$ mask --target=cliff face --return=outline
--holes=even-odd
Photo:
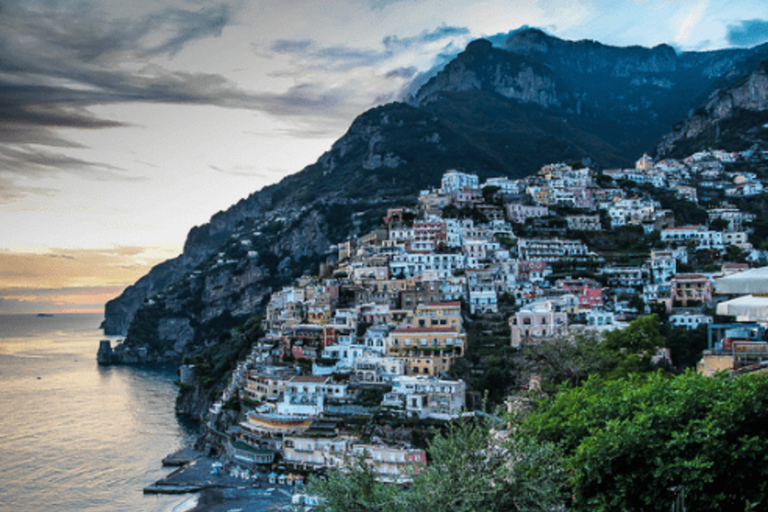
[[[190,232],[182,255],[161,264],[106,305],[104,327],[107,334],[128,334],[123,348],[111,355],[110,362],[178,360],[218,341],[222,334],[258,312],[269,292],[304,273],[315,274],[334,253],[334,244],[378,226],[388,207],[406,205],[420,190],[437,185],[446,169],[463,169],[484,178],[495,176],[523,177],[549,162],[588,159],[605,166],[629,164],[697,104],[694,97],[710,93],[757,58],[768,53],[768,47],[701,54],[677,54],[670,48],[614,48],[589,41],[565,42],[533,29],[514,33],[501,49],[485,41],[475,41],[407,103],[394,103],[369,110],[358,117],[347,132],[317,162],[276,184],[253,194]],[[733,105],[750,103],[734,92]]]
[[[751,73],[729,87],[713,95],[706,104],[682,122],[676,125],[672,131],[661,139],[657,147],[657,154],[664,156],[674,156],[686,151],[691,152],[711,146],[724,145],[733,150],[742,150],[756,144],[768,147],[768,130],[765,125],[768,121],[768,59]]]
[[[463,92],[477,90],[493,91],[506,98],[520,101],[524,103],[533,103],[546,107],[560,105],[553,71],[541,62],[523,55],[495,48],[486,39],[471,42],[462,54],[446,66],[444,70],[422,87],[411,100],[412,104],[420,105],[439,100],[438,92]]]
[[[440,72],[423,86],[409,101],[413,105],[426,106],[442,101],[446,93],[485,91],[528,105],[539,107],[552,115],[560,116],[575,128],[601,138],[604,142],[633,158],[652,148],[660,136],[706,101],[709,96],[750,72],[768,55],[768,44],[750,49],[676,53],[668,44],[652,48],[632,47],[612,47],[593,41],[566,41],[548,35],[538,29],[525,29],[513,33],[501,47],[493,47],[489,41],[480,40],[472,43]]]

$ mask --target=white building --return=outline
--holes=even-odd
[[[325,376],[296,376],[286,384],[286,388],[277,404],[277,413],[281,415],[317,416],[323,412],[325,398],[332,398],[338,400],[345,400],[350,398],[348,391],[348,384],[337,382],[331,377]]]
[[[441,191],[449,194],[458,193],[463,188],[471,188],[475,189],[479,188],[479,179],[477,175],[464,173],[454,170],[450,170],[443,175],[441,186]]]
[[[582,242],[575,240],[547,239],[524,239],[522,238],[518,240],[518,246],[519,258],[522,260],[539,260],[548,262],[552,262],[567,259],[580,259],[590,256],[589,248]]]
[[[404,411],[409,415],[416,416],[420,418],[432,418],[446,420],[456,418],[462,413],[465,406],[466,384],[462,381],[440,380],[436,378],[423,376],[403,376],[394,378],[392,391],[386,394],[382,402],[382,406]]]
[[[498,312],[498,303],[495,282],[495,275],[488,269],[467,269],[466,273],[467,279],[468,294],[470,313],[477,314],[494,313]]]
[[[699,326],[709,324],[713,321],[712,317],[698,313],[684,312],[686,313],[681,313],[670,315],[669,320],[671,325],[676,326],[682,326],[688,329],[695,329]]]
[[[504,177],[488,178],[481,188],[484,188],[488,186],[493,186],[498,187],[503,194],[518,194],[522,192],[521,190],[520,183],[516,180],[512,180],[508,178]]]
[[[456,270],[466,268],[466,256],[462,253],[432,253],[428,254],[412,253],[405,253],[393,255],[389,262],[390,276],[398,276],[402,275],[406,278],[416,277],[428,271],[436,271],[439,279],[453,276]]]
[[[667,282],[671,280],[677,272],[677,259],[672,251],[651,251],[651,256],[649,262],[651,273],[651,279],[652,283],[657,284]]]
[[[661,233],[661,241],[668,243],[681,244],[685,245],[690,241],[696,242],[696,250],[705,250],[710,249],[723,250],[723,232],[711,231],[702,226],[683,226],[663,229]]]

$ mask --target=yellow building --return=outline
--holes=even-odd
[[[428,327],[445,328],[451,329],[456,332],[460,332],[462,327],[461,323],[460,302],[433,303],[426,305],[420,305],[415,309],[413,318],[412,327],[417,328],[424,328]]]
[[[452,327],[407,327],[393,330],[389,334],[387,350],[387,355],[400,358],[404,361],[406,375],[422,375],[437,376],[447,371],[455,358],[460,357],[464,354],[465,346],[465,334]]]

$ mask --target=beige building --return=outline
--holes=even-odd
[[[707,305],[712,304],[712,296],[713,288],[711,280],[706,276],[699,274],[678,274],[672,280],[672,291],[673,305],[680,304],[683,308],[692,304]]]
[[[535,308],[526,310],[522,310],[516,313],[509,320],[511,335],[511,346],[516,348],[525,343],[538,343],[544,339],[559,335],[563,335],[567,332],[568,326],[568,316],[566,312]]]
[[[300,435],[291,435],[283,438],[282,449],[283,459],[285,463],[306,469],[316,469],[342,466],[345,458],[351,451],[353,442],[358,441],[356,437],[345,436],[323,437],[315,437]]]

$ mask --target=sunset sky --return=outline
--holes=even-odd
[[[366,0],[302,1],[102,0],[96,1],[0,0],[0,240],[0,313],[101,311],[105,302],[147,272],[152,265],[180,253],[187,231],[245,196],[313,162],[342,135],[356,115],[377,104],[395,100],[412,79],[446,61],[473,38],[500,34],[528,24],[565,39],[594,39],[608,44],[652,46],[666,42],[683,51],[757,45],[768,40],[768,1],[664,1]]]

